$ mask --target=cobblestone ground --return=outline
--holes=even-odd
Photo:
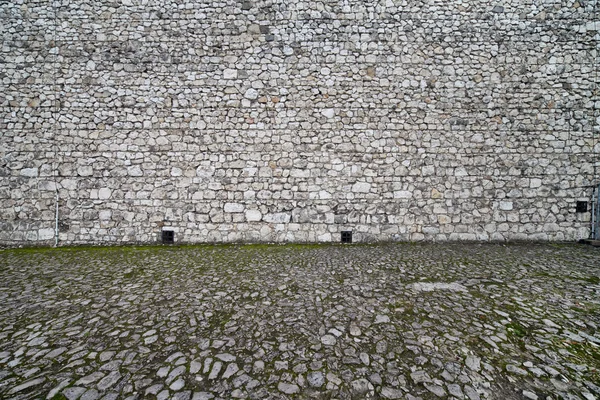
[[[227,399],[231,398],[402,399],[600,399],[600,250],[581,245],[415,244],[381,245],[274,245],[2,250],[0,258],[0,398],[29,399]]]

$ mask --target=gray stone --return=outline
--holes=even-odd
[[[253,88],[250,88],[245,92],[244,97],[251,100],[255,100],[258,98],[259,94],[257,90]]]
[[[262,218],[262,214],[260,211],[256,210],[246,210],[245,214],[247,221],[252,222],[257,222],[261,220]]]
[[[121,375],[118,371],[115,371],[111,372],[99,381],[97,386],[99,390],[104,391],[113,386],[121,379]]]
[[[231,362],[236,360],[236,357],[230,354],[224,353],[220,354],[216,354],[218,355],[214,356],[224,362]]]
[[[472,370],[477,372],[480,371],[480,363],[481,359],[478,356],[468,355],[465,361],[466,366]]]
[[[236,79],[237,77],[237,70],[233,69],[225,69],[223,75],[224,79]]]
[[[535,393],[528,390],[523,390],[522,393],[525,398],[532,400],[537,400],[538,398],[538,397]]]
[[[22,176],[31,178],[39,176],[38,175],[38,169],[36,168],[25,168],[20,171],[20,175]]]
[[[286,394],[292,394],[299,393],[300,390],[298,386],[294,384],[291,384],[283,382],[279,382],[277,388],[282,392]]]
[[[527,371],[524,370],[514,365],[510,364],[509,363],[506,367],[506,370],[510,373],[524,376],[528,375]]]
[[[262,360],[258,360],[254,362],[253,369],[254,373],[256,373],[261,374],[264,369],[264,363]]]
[[[208,378],[208,379],[213,380],[217,378],[222,367],[222,362],[218,361],[216,361],[213,365],[212,369]]]
[[[307,380],[310,386],[315,387],[320,387],[324,385],[325,381],[325,377],[323,373],[319,371],[315,371],[307,374]]]
[[[385,315],[377,315],[374,322],[376,324],[389,323],[390,321],[390,320],[389,316]]]
[[[476,390],[471,386],[469,385],[465,385],[464,387],[464,391],[467,396],[470,400],[480,400],[480,397]]]
[[[51,399],[57,395],[64,388],[68,386],[71,381],[69,380],[71,379],[64,379],[57,385],[51,389],[48,393],[46,397],[47,400]]]
[[[350,335],[355,336],[360,336],[362,333],[361,329],[358,326],[354,325],[350,325],[350,327],[349,331]]]
[[[190,365],[189,370],[190,374],[195,374],[199,372],[202,368],[202,363],[201,359],[197,358],[190,362]]]
[[[365,394],[371,390],[373,389],[373,387],[368,380],[367,380],[363,378],[351,382],[352,391],[355,393],[360,394]]]
[[[357,193],[366,193],[370,192],[371,186],[371,184],[366,182],[356,182],[352,187],[352,192]]]
[[[59,356],[65,352],[66,350],[67,352],[67,348],[63,347],[61,347],[51,351],[44,356],[44,358],[51,358],[53,359]]]
[[[464,395],[461,389],[460,385],[456,384],[449,384],[448,386],[447,384],[449,394],[460,399],[464,398]]]
[[[170,395],[168,390],[164,390],[160,392],[159,392],[157,396],[156,395],[157,400],[166,400],[170,398]]]
[[[214,395],[210,393],[206,392],[194,392],[192,398],[192,400],[210,400],[214,398]]]
[[[404,396],[404,394],[401,390],[390,387],[383,387],[381,390],[381,396],[386,399],[402,399]]]
[[[232,376],[238,371],[239,371],[239,367],[234,363],[232,363],[228,365],[222,377],[223,379],[227,379]]]
[[[334,336],[330,335],[325,335],[321,337],[321,343],[322,343],[329,346],[334,345],[336,344],[336,340]]]
[[[101,372],[97,371],[95,372],[84,377],[83,377],[75,382],[76,385],[88,385],[99,380],[105,376],[105,374]]]
[[[427,372],[420,370],[416,370],[418,371],[415,371],[410,374],[411,378],[414,382],[418,384],[418,383],[431,382],[431,379]]]
[[[86,389],[82,387],[70,387],[66,389],[61,393],[68,399],[66,400],[76,400],[80,398],[86,391]]]
[[[410,285],[414,290],[419,291],[429,292],[437,290],[445,290],[462,292],[466,292],[467,288],[460,284],[453,282],[454,283],[432,282],[420,282]]]
[[[184,379],[180,378],[179,378],[170,384],[169,388],[174,391],[177,391],[181,389],[185,386],[185,382]]]
[[[324,109],[321,111],[322,115],[326,117],[327,118],[333,118],[335,115],[335,110],[330,108],[328,109]]]
[[[149,387],[145,390],[145,395],[151,394],[156,396],[164,387],[164,385],[162,384],[156,384]]]
[[[435,384],[430,384],[424,383],[425,387],[432,393],[439,397],[445,397],[448,395],[447,394],[443,387],[440,386]]]
[[[80,398],[80,400],[95,400],[99,398],[100,396],[98,391],[93,389],[89,389],[91,390],[87,390]]]
[[[190,391],[184,391],[176,393],[173,396],[173,400],[190,400],[192,397],[192,392]]]
[[[14,387],[7,392],[10,394],[14,394],[30,388],[36,386],[37,386],[45,382],[45,378],[37,378]]]

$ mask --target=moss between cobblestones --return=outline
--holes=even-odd
[[[208,318],[208,321],[211,331],[218,329],[218,330],[222,331],[225,329],[225,325],[230,321],[232,316],[234,315],[234,311],[230,310],[214,310],[213,315]]]
[[[594,344],[587,342],[588,343],[567,342],[560,340],[553,340],[553,347],[550,349],[558,352],[563,349],[568,351],[570,360],[569,361],[575,364],[588,366],[588,370],[583,375],[596,385],[600,385],[600,369],[597,367],[600,366],[600,347]]]
[[[517,321],[514,321],[505,325],[507,333],[507,337],[523,351],[526,351],[525,345],[526,340],[530,337],[533,331],[533,328],[524,326],[524,325]]]
[[[209,243],[191,244],[183,243],[170,245],[160,244],[90,245],[74,245],[54,247],[39,246],[25,247],[16,247],[0,249],[0,252],[9,254],[13,253],[17,254],[28,253],[54,252],[58,254],[65,252],[82,251],[115,252],[154,251],[170,251],[180,249],[214,249],[237,248],[241,250],[260,251],[288,250],[293,249],[303,250],[320,249],[330,247],[371,247],[380,246],[386,244],[368,243],[355,243],[351,244],[331,243],[251,243],[247,244],[243,243]],[[397,243],[396,245],[409,245],[413,243]]]
[[[590,343],[567,343],[567,349],[579,359],[579,361],[586,365],[600,365],[600,347],[597,346]]]
[[[571,311],[572,310],[579,313],[583,316],[595,316],[600,317],[600,303],[582,302],[584,303],[578,303],[578,306],[575,306],[571,307]]]

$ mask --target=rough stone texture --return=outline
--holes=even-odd
[[[600,399],[600,274],[600,249],[581,245],[534,244],[514,245],[449,243],[411,244],[345,245],[206,245],[173,247],[136,247],[0,250],[0,399],[234,399],[420,399],[455,398],[463,400],[564,399]],[[414,282],[460,282],[466,290],[415,290]],[[152,343],[145,343],[147,337],[157,337]]]
[[[598,84],[598,13],[595,1],[439,1],[222,1],[47,1],[21,0],[0,3],[0,241],[6,243],[50,242],[54,239],[55,191],[59,192],[60,239],[63,243],[156,241],[163,226],[174,229],[176,242],[289,241],[339,241],[339,231],[353,229],[355,241],[388,240],[497,240],[516,239],[567,240],[588,237],[589,214],[575,214],[575,201],[589,199],[595,176],[594,153],[600,152],[594,133],[600,104],[594,91]]]

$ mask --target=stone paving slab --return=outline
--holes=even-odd
[[[600,398],[600,249],[582,245],[548,244],[454,244],[316,245],[245,245],[1,250],[0,259],[0,399],[174,399],[187,400],[244,398],[259,399],[593,399]]]

